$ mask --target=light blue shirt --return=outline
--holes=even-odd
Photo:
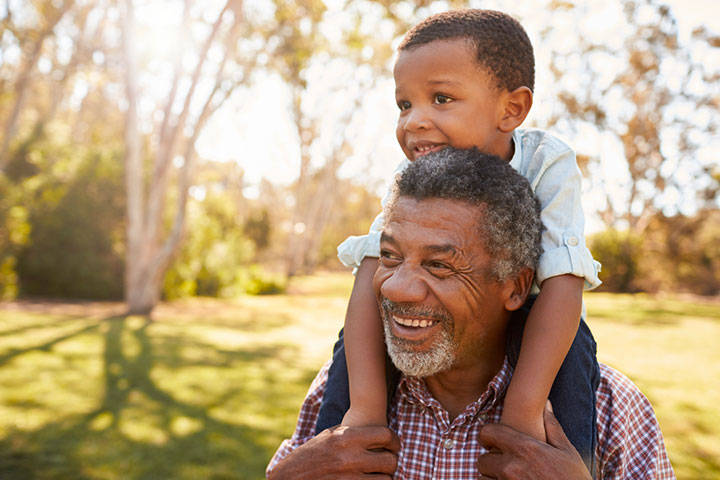
[[[585,243],[584,230],[584,216],[581,200],[582,177],[576,159],[574,150],[561,139],[539,129],[517,129],[513,132],[514,152],[510,165],[528,180],[541,205],[541,219],[545,227],[541,242],[543,250],[536,273],[533,293],[538,293],[538,287],[545,279],[565,274],[570,274],[585,279],[585,290],[593,289],[602,284],[598,277],[601,266],[592,256]],[[344,265],[357,268],[364,257],[379,257],[380,236],[385,221],[381,212],[373,222],[367,235],[348,237],[338,248],[338,257]],[[394,173],[399,173],[411,163],[406,158],[398,166]],[[382,201],[384,207],[390,195],[389,189]]]

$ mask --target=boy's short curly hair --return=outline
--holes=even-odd
[[[478,63],[487,69],[491,75],[495,77],[498,87],[512,91],[522,86],[526,86],[533,92],[535,71],[533,47],[527,34],[519,22],[507,14],[498,11],[477,9],[466,9],[464,10],[452,10],[431,16],[419,23],[409,30],[398,47],[399,51],[406,50],[438,40],[448,40],[461,38],[468,39],[476,46]]]

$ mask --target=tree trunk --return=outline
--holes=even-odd
[[[194,144],[211,113],[230,96],[230,91],[221,89],[225,64],[235,51],[242,3],[237,0],[229,0],[220,12],[199,54],[199,59],[191,78],[181,112],[171,119],[172,109],[181,79],[181,63],[176,63],[175,77],[167,102],[156,153],[146,193],[141,144],[141,134],[138,127],[137,114],[138,91],[137,86],[137,70],[134,62],[135,54],[132,47],[133,33],[133,0],[126,0],[122,18],[123,48],[126,65],[126,94],[128,106],[125,129],[125,152],[127,207],[127,247],[125,273],[125,297],[129,313],[149,315],[160,299],[164,275],[179,245],[185,223],[185,213],[193,161],[195,155]],[[196,93],[210,48],[221,30],[224,15],[231,7],[234,11],[235,20],[227,33],[225,54],[215,76],[215,86],[206,99],[200,114],[194,121],[189,121],[191,104],[198,99]],[[177,210],[170,230],[165,234],[163,226],[173,154],[184,147],[184,163],[179,172]],[[183,24],[187,23],[189,3],[186,3]],[[188,138],[184,134],[186,127],[191,127],[193,133]],[[224,93],[219,102],[213,102],[218,91]]]

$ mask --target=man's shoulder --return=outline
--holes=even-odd
[[[633,403],[646,403],[650,406],[649,402],[645,396],[635,384],[624,374],[610,366],[600,363],[600,381],[597,393],[599,399],[605,399],[605,401],[614,403],[619,402],[626,405]]]
[[[624,374],[607,365],[600,364],[600,382],[597,391],[597,401],[598,453],[603,478],[607,475],[617,478],[633,478],[633,472],[640,471],[653,474],[645,478],[668,479],[675,478],[665,447],[663,437],[652,406],[647,398],[633,382]]]

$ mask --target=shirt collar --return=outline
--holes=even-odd
[[[512,140],[514,148],[513,155],[509,163],[516,171],[520,170],[519,168],[522,163],[522,143],[521,134],[519,129],[514,129],[512,136]]]
[[[508,385],[512,376],[513,369],[506,357],[501,368],[489,383],[487,388],[476,401],[468,405],[460,417],[473,416],[486,412],[496,407],[501,403]],[[415,404],[430,408],[438,409],[442,409],[441,405],[430,393],[424,380],[420,378],[405,376],[403,375],[398,386],[398,394],[409,402]]]

